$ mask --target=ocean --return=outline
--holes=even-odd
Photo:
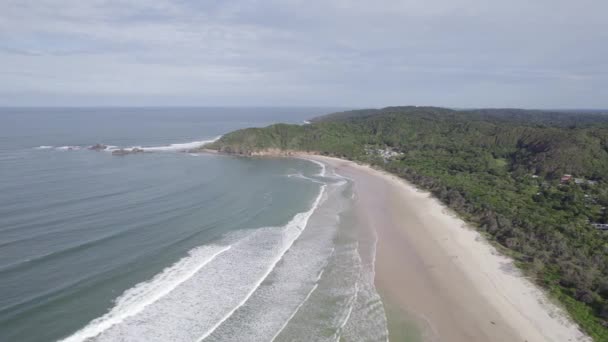
[[[232,130],[278,122],[302,123],[312,117],[334,111],[322,108],[0,108],[0,341],[387,341],[385,309],[373,285],[375,236],[357,222],[353,208],[353,183],[319,163],[301,159],[273,158],[262,159],[183,152]],[[140,147],[147,152],[116,157],[110,151],[123,147]],[[105,151],[94,151],[87,148],[98,143],[108,145]]]

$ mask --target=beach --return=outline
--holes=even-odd
[[[359,220],[377,235],[375,270],[375,283],[389,314],[390,336],[392,340],[408,340],[399,331],[400,321],[413,322],[419,329],[418,338],[427,341],[467,341],[590,341],[544,293],[521,274],[510,259],[500,254],[483,237],[426,192],[421,191],[400,178],[372,168],[336,158],[306,155],[302,157],[325,163],[339,174],[354,181],[355,207]]]
[[[84,115],[78,110],[56,114],[73,125],[62,125],[32,140],[29,123],[3,131],[14,135],[0,157],[8,166],[0,182],[2,232],[0,318],[0,341],[34,342],[51,341],[334,341],[585,341],[575,326],[503,257],[458,218],[427,194],[392,175],[347,161],[300,153],[296,150],[262,150],[246,158],[202,151],[179,152],[203,141],[211,140],[222,132],[248,125],[240,113],[218,126],[214,120],[192,124],[201,113],[184,110],[169,130],[163,123],[176,112],[140,110],[126,116],[120,111],[103,110]],[[47,109],[28,112],[39,124],[50,125],[58,117],[47,115]],[[108,116],[121,118],[116,129],[100,132]],[[112,149],[150,151],[116,157]],[[4,116],[5,123],[20,117],[20,112]],[[183,133],[200,134],[189,140]]]

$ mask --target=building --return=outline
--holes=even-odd
[[[601,230],[608,231],[608,224],[598,223],[592,223],[592,227],[593,226],[598,229]]]
[[[562,184],[567,183],[569,183],[572,179],[572,175],[568,174],[564,174],[561,178],[560,181]]]
[[[403,155],[403,153],[398,152],[390,148],[381,149],[379,148],[376,149],[367,147],[368,148],[365,148],[366,153],[370,155],[377,155],[383,158],[385,162],[392,158],[398,157]]]

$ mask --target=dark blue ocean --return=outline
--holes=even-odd
[[[378,310],[379,298],[374,291],[364,294],[365,257],[358,252],[361,241],[373,241],[368,237],[362,237],[349,210],[352,191],[349,181],[327,171],[324,165],[301,159],[258,159],[184,152],[235,129],[281,122],[299,123],[334,110],[319,108],[43,108],[18,109],[0,108],[0,341],[190,341],[357,340],[365,324],[353,320],[353,310],[375,309],[368,317],[384,328],[384,313]],[[147,152],[119,157],[110,153],[113,148],[140,146]],[[373,339],[386,340],[386,329],[372,330]],[[98,143],[110,146],[104,151],[94,151],[87,148]],[[356,303],[365,297],[365,306]]]

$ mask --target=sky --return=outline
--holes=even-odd
[[[400,0],[353,1],[339,0],[240,0],[173,1],[163,0],[2,0],[0,4],[0,106],[309,106],[380,107],[392,105],[429,105],[451,107],[608,108],[608,1],[604,0]]]

